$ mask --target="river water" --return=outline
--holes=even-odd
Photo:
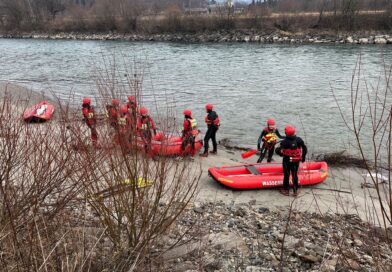
[[[298,129],[298,135],[304,138],[313,153],[348,149],[351,137],[343,122],[334,97],[340,102],[344,115],[349,115],[351,80],[360,53],[362,58],[362,74],[369,84],[375,86],[384,71],[384,65],[392,64],[392,46],[308,45],[233,44],[189,44],[173,43],[101,41],[20,40],[0,39],[0,81],[10,81],[41,91],[50,90],[63,99],[74,93],[78,97],[97,94],[95,79],[104,66],[109,70],[114,61],[121,73],[129,73],[126,68],[131,69],[136,66],[138,71],[143,70],[143,103],[151,108],[153,113],[167,106],[174,107],[178,121],[182,118],[181,113],[184,108],[190,108],[198,119],[203,132],[204,104],[208,102],[214,104],[222,124],[218,139],[228,138],[236,144],[250,147],[255,145],[259,134],[267,118],[276,118],[277,126],[282,132],[285,124],[294,124]],[[158,104],[157,108],[151,105],[154,101]]]

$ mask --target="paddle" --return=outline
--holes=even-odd
[[[257,152],[257,150],[255,150],[251,149],[251,150],[245,152],[241,154],[241,157],[244,159],[248,158],[256,154]]]

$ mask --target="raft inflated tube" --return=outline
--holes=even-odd
[[[274,188],[283,186],[283,167],[281,163],[255,163],[253,164],[247,164],[209,168],[209,175],[216,181],[228,187],[238,189]],[[300,186],[311,185],[317,184],[325,181],[328,176],[328,166],[326,162],[305,162],[300,165],[298,173],[298,182]],[[290,184],[292,187],[292,183],[290,180]]]

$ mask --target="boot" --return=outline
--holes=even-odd
[[[296,197],[298,196],[298,188],[295,188],[294,186],[293,191],[293,196]]]
[[[208,157],[208,152],[208,151],[201,154],[200,153],[200,157]]]
[[[280,193],[286,196],[289,196],[289,190],[284,190],[286,189],[282,188],[278,191],[280,191]]]
[[[217,150],[212,150],[214,151],[210,152],[210,154],[217,155]]]

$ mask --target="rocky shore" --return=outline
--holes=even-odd
[[[245,205],[228,205],[221,202],[214,203],[210,202],[194,206],[185,213],[174,230],[173,239],[177,228],[193,226],[193,231],[197,230],[198,237],[189,243],[163,253],[162,258],[170,271],[244,271],[248,272],[273,271],[392,271],[392,252],[385,238],[385,230],[371,226],[354,215],[344,215],[311,213],[307,212],[271,211],[267,208],[254,206],[250,203]]]
[[[241,32],[221,31],[210,33],[186,34],[181,33],[167,34],[126,34],[110,32],[111,33],[93,33],[89,34],[83,33],[6,33],[0,34],[0,38],[27,39],[71,40],[104,40],[127,41],[146,41],[169,42],[186,42],[191,43],[224,42],[265,43],[288,44],[392,44],[392,34],[343,34],[339,35],[325,34],[293,34],[285,32],[277,32],[270,34],[251,32]]]

